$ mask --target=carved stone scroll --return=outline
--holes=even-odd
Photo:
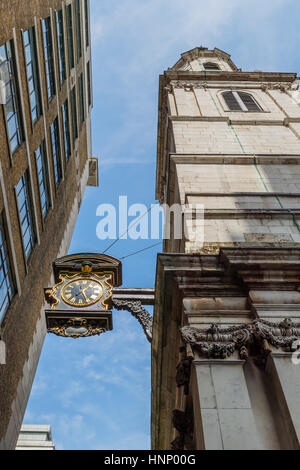
[[[152,340],[152,329],[153,319],[149,312],[143,307],[142,302],[137,300],[115,299],[113,297],[113,306],[118,310],[126,310],[130,312],[139,322],[143,328],[143,329],[148,340],[150,343]]]

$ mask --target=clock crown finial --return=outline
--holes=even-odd
[[[84,273],[90,273],[92,271],[92,267],[90,263],[86,262],[84,263],[82,263],[81,271]]]

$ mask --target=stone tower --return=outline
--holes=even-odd
[[[157,199],[166,204],[180,203],[185,214],[189,204],[203,206],[204,218],[200,222],[194,209],[187,223],[188,230],[181,239],[170,238],[164,242],[164,253],[158,256],[152,354],[152,449],[299,449],[300,425],[300,368],[297,351],[300,335],[300,117],[298,83],[295,73],[244,72],[236,67],[228,54],[220,50],[198,47],[183,54],[178,62],[160,76],[157,165]],[[204,239],[193,240],[188,231],[202,231]]]

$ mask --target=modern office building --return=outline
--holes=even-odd
[[[44,288],[51,285],[52,261],[67,253],[86,184],[97,185],[97,159],[92,157],[90,116],[92,105],[91,62],[89,15],[89,0],[28,0],[24,2],[0,2],[0,88],[1,92],[0,135],[1,150],[0,163],[0,329],[2,350],[5,344],[5,364],[0,364],[0,449],[15,449],[46,331],[44,312]]]
[[[173,236],[164,242],[165,253],[158,255],[152,349],[152,449],[299,449],[300,427],[300,367],[299,363],[300,325],[300,102],[296,73],[244,72],[235,65],[228,54],[220,50],[198,47],[181,55],[180,60],[160,76],[159,95],[157,174],[157,200],[170,206],[177,203],[182,207],[186,230],[182,238]]]
[[[22,425],[17,443],[16,450],[55,450],[55,446],[52,440],[51,429],[49,425]]]

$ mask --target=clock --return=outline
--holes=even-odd
[[[91,279],[81,278],[77,278],[76,280],[72,280],[66,284],[64,286],[61,291],[61,297],[64,302],[69,305],[75,307],[87,307],[92,305],[99,301],[102,298],[104,291],[103,287],[101,283]]]
[[[105,254],[89,253],[80,253],[65,256],[54,261],[53,266],[53,271],[55,284],[50,287],[44,289],[45,299],[51,309],[45,308],[46,323],[48,332],[63,337],[79,338],[98,335],[113,329],[112,318],[112,288],[121,284],[122,266],[120,261]]]

